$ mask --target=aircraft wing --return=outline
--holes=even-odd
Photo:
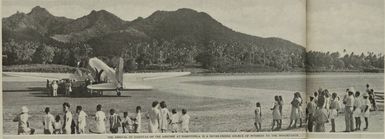
[[[112,83],[99,83],[101,84],[88,85],[87,88],[89,89],[103,91],[116,91],[116,84]],[[144,90],[151,90],[152,88],[151,86],[147,86],[139,84],[129,83],[125,83],[124,82],[122,91],[127,91]]]
[[[160,72],[156,73],[128,73],[124,74],[124,81],[136,81],[151,80],[158,79],[171,78],[176,77],[183,76],[191,74],[191,72]]]
[[[76,75],[75,74],[67,73],[46,73],[22,72],[3,72],[3,78],[5,77],[10,79],[15,78],[15,79],[18,78],[20,79],[20,76],[24,81],[28,81],[30,80],[34,81],[37,80],[41,81],[46,79],[53,80],[57,80],[67,78],[73,79]]]
[[[84,80],[90,77],[86,76],[82,76],[78,74],[80,73],[75,74],[71,73],[47,73],[29,72],[3,72],[3,77],[7,77],[11,79],[13,77],[19,77],[17,78],[23,77],[21,78],[26,80],[24,81],[29,81],[29,80],[33,81],[37,80],[40,81],[48,79],[49,80],[54,80],[67,79]]]

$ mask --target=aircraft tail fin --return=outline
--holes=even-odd
[[[116,68],[116,78],[118,82],[121,86],[122,88],[123,86],[123,74],[124,70],[123,72],[124,68],[123,70],[124,66],[124,62],[123,58],[120,57],[119,60],[118,66]]]

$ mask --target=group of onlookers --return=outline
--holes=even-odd
[[[350,132],[358,130],[361,130],[361,117],[364,117],[366,126],[362,129],[367,131],[369,124],[368,120],[371,107],[377,110],[377,108],[373,89],[369,89],[369,85],[367,84],[366,92],[362,94],[358,91],[355,92],[353,88],[346,90],[346,94],[343,99],[341,104],[340,97],[335,93],[330,94],[327,89],[319,89],[318,91],[314,92],[314,96],[309,97],[310,101],[307,103],[306,110],[306,116],[304,120],[302,114],[303,116],[302,106],[303,100],[299,92],[295,92],[291,104],[290,122],[287,129],[296,128],[299,121],[299,127],[302,127],[303,120],[307,122],[307,130],[312,133],[314,128],[316,132],[325,132],[325,123],[331,122],[331,132],[336,132],[335,127],[335,120],[340,112],[344,110],[345,116],[346,128],[345,132]],[[282,108],[284,104],[282,96],[274,96],[274,101],[272,109],[272,126],[271,130],[274,131],[281,130],[282,126]],[[255,120],[254,124],[257,131],[262,131],[262,115],[261,104],[257,101],[255,112]],[[353,124],[355,120],[355,129]]]
[[[366,92],[362,93],[358,91],[354,91],[354,88],[346,89],[346,93],[343,98],[341,103],[340,97],[335,93],[330,94],[327,89],[320,89],[316,92],[314,92],[314,96],[310,96],[310,100],[307,105],[307,120],[308,122],[307,129],[309,132],[313,132],[313,127],[315,130],[315,132],[325,132],[325,125],[330,119],[331,127],[331,132],[336,132],[335,126],[335,120],[338,116],[339,112],[344,111],[345,115],[345,132],[350,132],[357,131],[361,130],[361,117],[364,117],[365,121],[365,128],[362,130],[367,130],[369,125],[369,121],[368,121],[370,110],[372,106],[376,108],[374,97],[374,93],[373,89],[369,89],[369,85],[367,85]]]
[[[51,96],[57,96],[59,91],[64,91],[64,95],[66,96],[70,96],[72,91],[72,85],[73,81],[71,80],[54,80],[50,83],[49,79],[48,81],[47,79],[46,87],[48,90]]]
[[[303,101],[300,93],[299,92],[295,92],[293,98],[291,102],[290,125],[289,123],[288,129],[294,128],[298,127],[297,126],[298,121],[301,128],[302,124],[302,101]],[[275,100],[271,109],[272,111],[272,118],[273,118],[271,130],[273,131],[277,131],[282,129],[282,110],[284,103],[282,96],[274,96],[274,100]],[[255,125],[257,131],[262,131],[262,114],[261,105],[258,101],[256,104],[255,115],[255,121],[254,125]]]
[[[86,133],[87,119],[88,115],[84,112],[82,106],[77,106],[76,109],[75,114],[72,114],[69,103],[65,102],[62,106],[63,106],[63,121],[60,115],[53,116],[50,112],[50,108],[46,106],[44,115],[42,118],[42,123],[44,127],[44,134],[82,134]],[[172,114],[168,110],[165,101],[158,103],[158,101],[153,101],[151,110],[145,115],[149,120],[149,132],[152,133],[165,132],[170,131],[174,133],[177,132],[189,132],[189,122],[190,118],[187,113],[186,109],[182,109],[182,115],[179,115],[176,111],[176,109],[172,109]],[[141,107],[139,106],[136,107],[136,115],[133,117],[129,117],[127,112],[123,112],[123,117],[120,117],[118,113],[114,109],[110,109],[108,118],[102,110],[102,105],[98,104],[96,107],[95,120],[95,125],[93,129],[89,128],[89,133],[103,134],[106,133],[106,126],[105,122],[108,120],[110,133],[118,133],[121,128],[122,133],[140,133],[141,129],[141,120],[142,116]],[[15,117],[14,122],[18,122],[18,134],[34,134],[35,129],[31,128],[28,121],[29,117],[28,110],[29,109],[25,106],[22,107],[22,112]]]

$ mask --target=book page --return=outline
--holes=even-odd
[[[113,139],[142,138],[251,138],[306,138],[306,127],[307,123],[306,110],[307,99],[306,90],[306,0],[108,0],[2,0],[2,115],[1,135],[5,138],[96,138]]]
[[[384,1],[380,0],[374,0],[370,1],[362,0],[308,0],[307,5],[307,29],[308,35],[307,44],[307,95],[314,100],[308,102],[308,109],[313,105],[317,105],[317,109],[312,109],[308,115],[312,121],[310,121],[313,125],[308,124],[309,138],[353,138],[357,137],[374,138],[384,138],[384,132],[384,54]],[[322,132],[322,134],[316,134],[312,132]]]

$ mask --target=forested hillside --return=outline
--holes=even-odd
[[[249,35],[235,31],[222,24],[206,13],[184,8],[174,11],[157,11],[145,18],[139,17],[132,21],[125,21],[105,10],[93,11],[86,15],[77,19],[71,19],[63,17],[57,17],[51,14],[44,8],[37,6],[28,13],[17,13],[2,20],[3,44],[3,65],[40,64],[54,64],[75,66],[80,62],[80,67],[86,67],[88,58],[96,56],[100,58],[110,65],[114,67],[114,58],[123,57],[125,64],[125,71],[150,70],[162,70],[179,69],[188,67],[203,68],[212,72],[248,72],[291,71],[304,71],[307,64],[308,69],[345,70],[383,69],[384,55],[371,53],[359,55],[351,54],[343,56],[337,53],[306,52],[304,47],[280,38],[265,38]]]

